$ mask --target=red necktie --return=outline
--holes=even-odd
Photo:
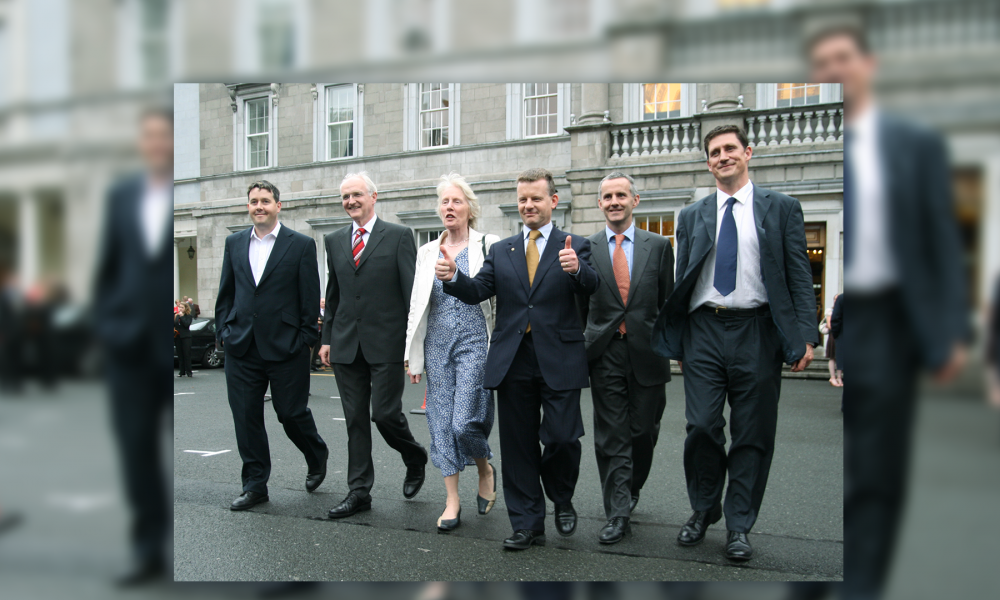
[[[630,280],[627,258],[622,246],[624,234],[615,234],[616,245],[613,255],[613,270],[618,289],[622,298],[623,304],[627,304]],[[619,326],[618,331],[622,334],[626,334],[626,326],[624,320]]]
[[[355,240],[353,244],[352,254],[355,261],[355,265],[358,266],[360,259],[360,255],[363,250],[365,245],[363,240],[363,236],[367,231],[363,228],[359,228],[356,233]]]

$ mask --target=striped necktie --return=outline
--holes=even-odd
[[[353,256],[356,266],[358,266],[360,261],[360,256],[365,246],[363,239],[363,235],[367,232],[363,227],[357,230],[354,241],[352,251]]]

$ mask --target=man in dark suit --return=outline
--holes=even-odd
[[[353,224],[325,236],[329,277],[327,286],[320,358],[324,365],[333,367],[340,392],[348,435],[348,496],[328,513],[330,518],[346,517],[371,507],[370,493],[375,477],[372,455],[371,419],[389,446],[399,452],[407,469],[403,487],[404,498],[411,499],[418,493],[424,480],[428,453],[411,435],[401,402],[406,379],[403,361],[407,320],[416,262],[416,246],[412,231],[407,227],[386,222],[375,215],[377,188],[366,172],[346,175],[340,186],[344,210],[352,217]]]
[[[582,323],[575,302],[575,294],[591,295],[598,287],[598,276],[590,265],[590,242],[583,238],[574,238],[555,228],[550,219],[559,198],[550,172],[544,169],[531,169],[520,174],[517,181],[518,209],[524,225],[521,232],[494,244],[475,279],[458,271],[452,256],[437,260],[436,276],[444,282],[444,291],[473,306],[495,295],[497,299],[497,314],[485,368],[484,388],[498,390],[498,409],[504,496],[514,534],[503,542],[506,549],[520,550],[544,543],[545,493],[555,504],[556,530],[565,537],[575,532],[577,516],[571,502],[579,472],[583,426],[579,403],[581,389],[589,385]]]
[[[278,218],[281,208],[279,189],[268,181],[252,182],[248,188],[248,208],[253,226],[226,238],[219,291],[215,311],[218,338],[226,353],[225,369],[229,401],[233,415],[239,452],[243,462],[242,474],[243,492],[230,506],[231,510],[245,510],[268,500],[267,487],[271,466],[264,416],[265,394],[270,384],[271,403],[288,437],[304,455],[307,465],[306,490],[311,493],[321,484],[326,474],[329,450],[318,432],[308,404],[309,380],[309,347],[318,341],[317,329],[319,282],[315,243],[313,239],[280,224]]]
[[[592,261],[602,283],[594,294],[580,303],[586,324],[585,337],[592,384],[595,451],[602,484],[605,511],[608,522],[598,535],[601,544],[617,543],[630,531],[630,516],[638,501],[640,491],[649,474],[660,423],[666,401],[665,384],[670,381],[669,361],[653,354],[650,347],[652,327],[660,308],[672,292],[674,258],[672,245],[666,237],[637,228],[631,216],[640,199],[631,176],[615,171],[604,177],[599,186],[598,205],[606,216],[606,228],[589,238],[593,250]]]
[[[723,516],[722,495],[729,473],[724,508],[728,533],[725,555],[732,560],[750,560],[753,551],[747,536],[758,516],[773,455],[782,362],[788,363],[796,373],[805,369],[813,359],[813,347],[818,344],[816,309],[801,206],[795,198],[756,186],[749,180],[748,163],[753,153],[741,128],[725,124],[707,133],[704,144],[709,168],[717,183],[717,191],[680,211],[676,233],[678,283],[657,319],[651,345],[656,354],[683,362],[687,431],[684,459],[689,498],[694,512],[677,537],[680,545],[691,546],[703,541],[707,527]],[[731,446],[726,454],[723,411],[729,399]]]
[[[117,441],[127,499],[132,514],[131,537],[134,563],[118,582],[123,585],[141,584],[163,576],[167,569],[170,526],[167,479],[161,456],[161,432],[172,405],[172,313],[169,299],[172,295],[172,236],[173,112],[168,108],[146,110],[140,122],[139,148],[146,170],[117,182],[109,192],[92,296],[100,301],[100,318],[95,320],[95,334],[104,344],[111,408],[112,430]]]
[[[845,128],[844,192],[845,314],[849,315],[838,343],[838,360],[845,374],[843,405],[845,421],[844,597],[870,598],[880,596],[889,571],[905,495],[918,375],[926,369],[939,384],[953,380],[965,365],[970,332],[966,281],[961,244],[952,204],[951,179],[945,145],[938,133],[878,109],[872,88],[878,65],[862,29],[842,22],[814,32],[806,46],[812,80],[843,84]]]

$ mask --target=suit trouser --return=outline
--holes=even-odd
[[[584,433],[580,405],[580,390],[554,390],[546,385],[539,368],[531,333],[525,335],[498,390],[497,410],[502,461],[502,481],[505,501],[513,530],[527,529],[544,532],[545,502],[543,493],[556,504],[566,504],[572,500],[579,473],[581,446],[579,439]],[[544,452],[538,445],[544,444]]]
[[[373,422],[387,444],[402,455],[404,465],[413,466],[426,464],[428,456],[424,448],[413,438],[403,411],[401,399],[406,377],[402,362],[373,364],[367,363],[359,344],[355,360],[349,364],[334,363],[333,367],[341,397],[348,434],[348,483],[350,491],[357,493],[363,499],[367,499],[374,483],[375,471],[372,459],[372,435],[369,420]]]
[[[665,385],[642,386],[637,380],[631,365],[627,340],[615,336],[609,343],[604,353],[590,365],[591,387],[594,409],[594,434],[596,459],[602,484],[604,506],[607,518],[630,516],[629,506],[632,495],[637,495],[649,474],[660,423],[666,402]]]
[[[179,372],[182,374],[188,373],[192,371],[191,363],[192,359],[191,353],[192,339],[190,336],[185,338],[176,338],[176,342],[178,358],[178,364]]]
[[[135,351],[109,351],[107,369],[110,392],[112,428],[117,441],[127,499],[132,513],[131,538],[134,553],[140,561],[157,561],[166,559],[167,543],[171,533],[169,489],[167,485],[171,475],[164,470],[161,436],[165,434],[164,425],[170,422],[173,387],[169,355],[163,354],[164,361],[150,355],[151,343],[140,343]]]
[[[243,463],[242,474],[243,490],[266,494],[271,468],[268,439],[264,419],[264,398],[270,383],[271,403],[287,436],[303,454],[310,472],[320,469],[327,446],[319,434],[308,404],[309,378],[308,361],[309,349],[304,345],[293,358],[282,361],[269,361],[262,358],[257,348],[256,341],[252,340],[244,356],[226,355],[225,369],[229,401],[233,416],[239,452]]]
[[[687,435],[684,451],[685,474],[692,510],[707,511],[721,500],[727,473],[729,482],[724,503],[727,530],[749,532],[756,521],[766,485],[773,454],[782,362],[780,338],[769,311],[763,308],[757,316],[741,317],[718,315],[698,309],[687,316],[683,335],[684,358],[683,363],[686,402]],[[732,438],[728,454],[725,448],[724,404],[728,400],[730,407],[730,433]]]
[[[903,512],[913,424],[919,359],[914,349],[920,347],[900,307],[904,305],[901,295],[895,291],[867,297],[854,292],[845,301],[845,314],[850,306],[850,343],[841,345],[841,351],[847,347],[844,396],[845,436],[844,585],[849,597],[876,597],[884,585],[889,570],[901,516]]]

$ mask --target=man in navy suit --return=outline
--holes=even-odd
[[[748,163],[753,153],[741,128],[725,124],[707,133],[704,144],[709,168],[717,183],[717,191],[681,211],[677,222],[677,284],[655,322],[651,342],[654,353],[683,362],[687,427],[684,460],[689,498],[694,514],[682,528],[677,542],[687,547],[703,541],[707,527],[723,517],[723,488],[728,477],[724,508],[728,533],[726,556],[733,560],[750,560],[753,551],[747,536],[758,516],[773,455],[782,363],[788,363],[796,373],[805,369],[813,359],[813,348],[818,342],[815,301],[801,205],[795,198],[756,186],[749,180]],[[731,408],[730,421],[731,446],[726,453],[723,410],[727,399]]]
[[[590,265],[590,241],[581,237],[574,238],[555,228],[550,219],[559,199],[550,171],[534,168],[520,174],[517,181],[517,202],[523,225],[521,232],[494,244],[475,279],[458,272],[452,256],[437,260],[436,276],[444,282],[444,291],[473,306],[495,295],[498,311],[487,358],[484,387],[498,390],[498,412],[504,496],[514,534],[503,542],[506,549],[521,550],[544,543],[545,493],[555,504],[556,531],[565,536],[575,533],[577,517],[571,502],[579,472],[583,426],[580,410],[580,389],[589,386],[583,324],[576,307],[576,294],[592,295],[598,287],[598,276]]]
[[[309,348],[317,343],[320,336],[316,326],[319,310],[316,300],[320,292],[315,242],[309,237],[281,225],[277,220],[281,207],[279,189],[268,181],[254,181],[248,188],[248,210],[254,226],[226,238],[219,292],[215,309],[218,340],[224,345],[226,354],[225,368],[229,401],[233,415],[239,452],[243,462],[242,474],[243,492],[230,506],[231,510],[245,510],[268,500],[267,487],[271,465],[264,421],[264,397],[269,385],[274,408],[287,436],[305,456],[308,469],[305,485],[307,491],[313,492],[325,479],[328,448],[319,434],[307,404],[309,388]]]

